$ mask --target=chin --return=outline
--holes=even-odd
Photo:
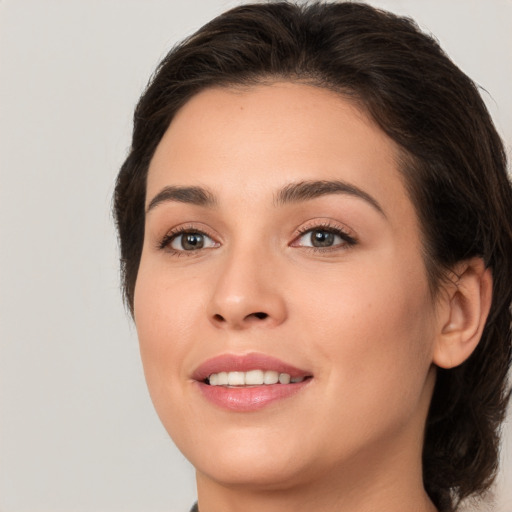
[[[244,429],[238,434],[232,430],[232,435],[219,435],[217,431],[207,442],[203,436],[201,441],[191,443],[187,446],[180,446],[180,440],[176,439],[178,447],[199,473],[226,486],[239,486],[270,490],[291,487],[305,474],[310,472],[301,461],[302,457],[297,456],[301,453],[300,443],[284,436],[279,439],[274,436],[267,436],[262,432],[253,432],[252,436],[245,435]]]
[[[303,475],[311,473],[304,468],[284,463],[280,460],[264,458],[260,456],[260,460],[256,461],[252,459],[226,456],[220,460],[210,461],[200,460],[192,461],[198,473],[225,486],[234,487],[249,488],[260,491],[267,491],[284,490],[292,487],[303,481],[309,480]]]

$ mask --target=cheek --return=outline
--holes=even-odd
[[[191,306],[195,299],[189,294],[185,294],[167,279],[165,271],[142,261],[135,289],[134,302],[134,316],[145,375],[149,390],[158,412],[161,399],[169,400],[173,392],[179,389],[175,384],[183,377],[184,366],[183,361],[187,353],[186,339],[191,330],[190,326],[194,324],[194,310]]]
[[[146,262],[142,259],[135,289],[134,302],[134,315],[142,350],[174,351],[178,353],[183,347],[198,321],[198,313],[204,302],[198,293],[201,289],[199,277],[189,276],[185,279],[180,279],[175,271],[171,273],[165,264]]]
[[[408,265],[402,260],[390,259],[388,264],[384,259],[380,265],[352,266],[351,271],[340,275],[338,279],[331,279],[316,287],[317,293],[309,293],[307,306],[312,313],[303,319],[303,329],[311,333],[310,339],[315,340],[315,352],[321,355],[323,361],[330,361],[330,373],[328,377],[333,395],[342,391],[351,405],[353,412],[358,411],[362,414],[380,414],[384,408],[389,415],[392,409],[406,413],[406,407],[412,407],[420,398],[431,363],[431,354],[434,335],[433,310],[423,265]]]
[[[171,282],[164,270],[141,264],[135,291],[134,304],[134,314],[145,377],[148,389],[156,411],[162,423],[172,438],[182,440],[181,444],[187,445],[190,434],[187,422],[178,419],[192,416],[193,412],[189,411],[189,401],[183,384],[188,382],[187,367],[187,358],[190,354],[190,340],[195,331],[191,326],[197,325],[198,298],[192,293],[185,293],[186,289],[180,288],[176,282]]]

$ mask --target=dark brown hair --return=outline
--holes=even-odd
[[[493,304],[481,341],[472,356],[458,368],[439,370],[426,428],[423,458],[424,486],[440,512],[454,511],[462,497],[483,493],[491,485],[497,469],[500,425],[504,418],[508,397],[506,379],[511,357],[512,244],[512,189],[507,175],[505,150],[474,83],[448,59],[433,38],[420,32],[413,21],[358,3],[316,3],[297,5],[287,2],[240,6],[220,15],[171,51],[161,63],[135,109],[132,146],[117,178],[114,209],[120,241],[122,278],[126,301],[133,314],[133,298],[144,235],[144,205],[148,167],[155,149],[176,113],[195,93],[212,86],[242,86],[285,79],[328,88],[357,103],[402,150],[401,170],[422,226],[426,267],[434,293],[453,264],[478,255],[493,272]]]

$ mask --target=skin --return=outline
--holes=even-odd
[[[422,485],[421,456],[424,425],[435,380],[434,359],[446,355],[443,343],[453,349],[447,367],[469,354],[474,344],[466,343],[464,355],[457,351],[460,320],[477,337],[479,328],[469,324],[466,303],[454,290],[433,301],[427,280],[417,217],[398,170],[396,145],[356,107],[335,93],[307,85],[282,82],[242,89],[210,89],[197,94],[178,112],[158,147],[149,167],[146,206],[167,186],[201,186],[216,196],[215,205],[201,205],[169,200],[153,205],[146,215],[146,232],[135,292],[134,314],[146,378],[155,408],[172,439],[196,468],[200,512],[257,511],[435,511]],[[200,363],[224,353],[244,354],[254,352],[266,354],[313,373],[313,379],[301,392],[256,411],[241,413],[220,408],[203,398],[191,376]],[[279,191],[290,184],[315,180],[338,180],[358,188],[377,202],[381,210],[362,197],[339,192],[282,204],[275,200]],[[317,227],[344,230],[357,242],[351,245],[338,236],[329,250],[320,251],[311,246],[309,234],[300,232]],[[162,240],[178,227],[207,234],[205,249],[184,251],[179,236],[162,249]],[[468,275],[480,275],[471,264]]]

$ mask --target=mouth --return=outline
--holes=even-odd
[[[258,410],[276,401],[294,396],[299,390],[304,389],[313,378],[313,374],[309,371],[295,367],[278,359],[263,354],[252,353],[243,355],[225,354],[208,360],[199,366],[192,376],[196,382],[203,397],[217,406],[233,411],[245,412]]]
[[[247,386],[256,386],[280,384],[290,384],[299,383],[314,376],[310,371],[298,368],[274,357],[259,353],[233,354],[227,353],[210,359],[201,364],[192,374],[193,379],[211,386],[230,386],[234,387]]]

